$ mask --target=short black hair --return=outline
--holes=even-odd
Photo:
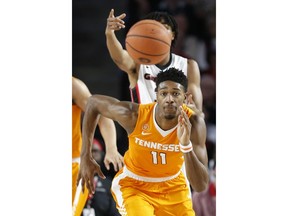
[[[155,20],[162,23],[162,24],[166,24],[170,26],[172,30],[173,33],[174,31],[174,40],[172,40],[172,48],[176,42],[178,35],[178,26],[176,21],[174,17],[166,12],[155,11],[150,13],[143,17],[145,18],[142,19],[148,19]]]
[[[163,71],[160,71],[155,80],[156,84],[155,92],[156,90],[157,92],[159,84],[162,82],[169,80],[169,81],[173,81],[180,84],[184,87],[184,91],[186,92],[187,91],[188,81],[187,76],[182,72],[184,71],[175,68],[174,66]]]

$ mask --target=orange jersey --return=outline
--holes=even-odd
[[[82,110],[76,105],[72,105],[72,158],[80,157],[80,154],[82,145],[81,126],[81,116]]]
[[[137,175],[145,177],[159,178],[168,177],[176,174],[180,171],[184,161],[183,154],[180,150],[179,141],[177,137],[177,126],[167,131],[162,130],[157,124],[155,120],[155,111],[156,103],[152,103],[148,104],[139,104],[138,119],[134,131],[128,136],[129,140],[129,150],[125,153],[124,160],[126,167],[127,165],[128,170]],[[189,118],[194,112],[185,105],[182,105]]]

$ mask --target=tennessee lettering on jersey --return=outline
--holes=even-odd
[[[167,177],[172,176],[179,172],[184,162],[183,154],[180,150],[179,141],[177,135],[177,128],[176,126],[167,131],[162,130],[157,124],[155,118],[155,109],[158,104],[154,102],[149,104],[139,104],[138,119],[134,131],[128,136],[129,140],[129,148],[124,157],[124,161],[129,171],[130,171],[137,175],[145,177]],[[192,111],[187,106],[182,105],[188,116],[192,116]]]
[[[163,144],[155,142],[145,140],[135,137],[135,143],[141,146],[153,149],[155,149],[164,151],[179,152],[180,150],[179,144]]]

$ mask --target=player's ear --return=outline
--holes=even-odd
[[[188,99],[187,98],[187,93],[184,92],[184,100]]]
[[[172,31],[171,38],[172,42],[175,38],[175,32]]]

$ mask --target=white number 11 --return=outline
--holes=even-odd
[[[153,151],[150,153],[152,154],[152,158],[153,164],[158,164],[158,156],[157,152]],[[161,158],[161,164],[166,164],[166,154],[161,152],[160,154],[159,152],[159,154]]]

